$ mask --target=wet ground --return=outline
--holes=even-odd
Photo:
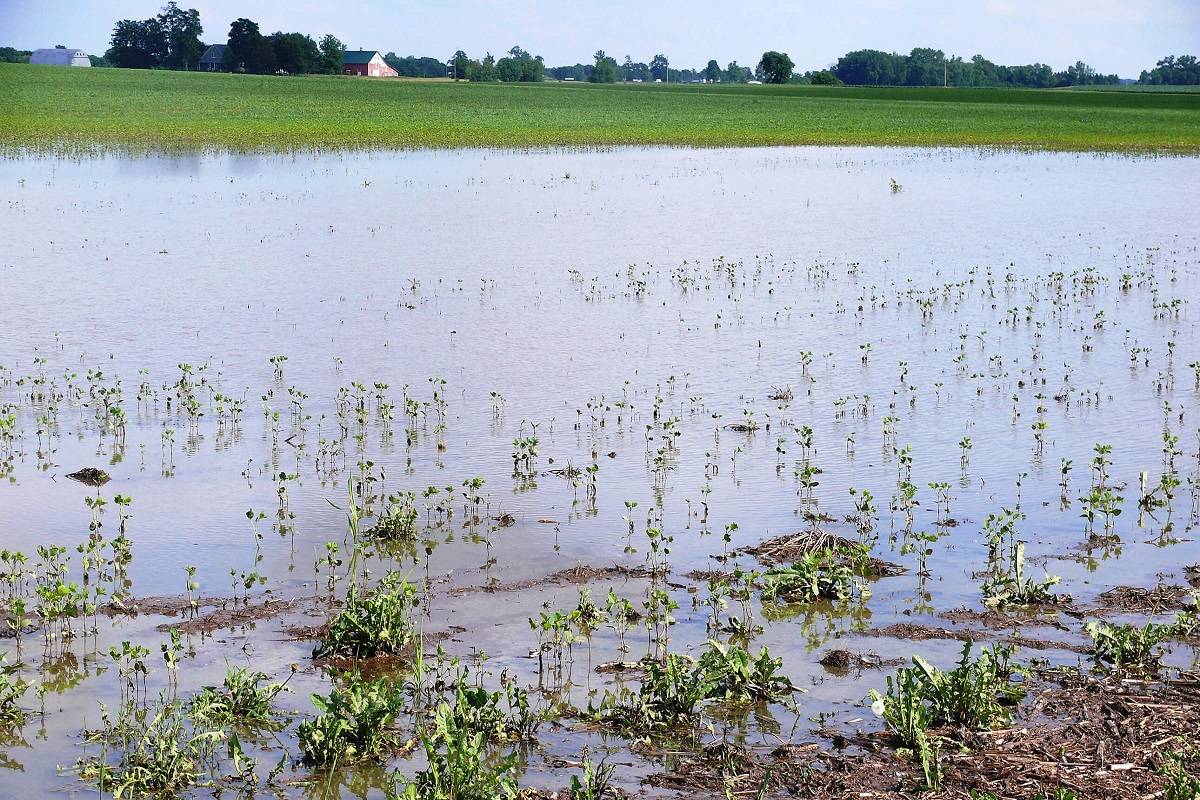
[[[840,604],[748,605],[758,635],[798,687],[795,710],[776,705],[714,723],[716,733],[770,750],[784,741],[828,747],[828,732],[879,729],[863,701],[891,667],[828,669],[819,662],[833,649],[952,664],[964,638],[1018,641],[1021,656],[1070,666],[1087,660],[1086,618],[1141,622],[1149,608],[1168,616],[1189,602],[1187,566],[1197,564],[1200,350],[1193,306],[1200,290],[1195,214],[1181,193],[1200,181],[1197,159],[922,150],[801,148],[745,151],[627,150],[592,153],[457,153],[0,161],[0,419],[0,548],[34,555],[38,545],[67,546],[75,580],[94,512],[84,501],[104,497],[100,534],[116,536],[123,507],[132,556],[120,592],[146,613],[100,617],[97,636],[45,643],[38,631],[0,642],[25,678],[47,686],[43,708],[15,736],[0,765],[5,793],[93,792],[59,770],[83,754],[80,735],[122,691],[107,648],[126,640],[147,645],[150,695],[168,684],[157,647],[185,619],[181,691],[221,681],[228,662],[283,676],[300,666],[282,703],[301,719],[328,681],[305,636],[329,615],[327,541],[346,557],[348,479],[380,495],[413,490],[423,532],[412,552],[371,559],[374,574],[395,567],[428,584],[426,628],[450,652],[538,685],[531,616],[613,591],[642,606],[649,526],[671,535],[669,590],[679,604],[670,649],[696,652],[709,636],[708,573],[764,566],[743,548],[813,527],[870,544],[874,556],[904,570],[871,582],[870,597]],[[1030,572],[1058,574],[1071,613],[983,615],[979,575],[987,559],[984,520],[1005,508],[1017,510]],[[584,745],[612,747],[620,784],[630,791],[664,792],[663,762],[566,719],[543,730],[521,785],[563,789]],[[611,626],[577,644],[561,700],[585,707],[616,680],[594,666],[645,654],[647,630],[634,625],[624,654]],[[1083,520],[1096,444],[1111,445],[1105,479],[1123,498],[1119,517]],[[378,794],[378,773],[360,771],[284,790],[316,796]],[[1118,587],[1167,588],[1174,602],[1122,604],[1101,594]],[[1168,503],[1139,510],[1142,471],[1151,490],[1165,473],[1180,481]],[[873,494],[877,520],[848,521],[864,488]],[[203,616],[180,613],[192,565]],[[514,466],[514,439],[537,436],[537,458]],[[90,465],[111,475],[99,488],[66,477]],[[1195,667],[1196,650],[1178,643],[1168,663]],[[904,511],[899,482],[913,484],[918,504]],[[296,749],[289,728],[266,748]]]

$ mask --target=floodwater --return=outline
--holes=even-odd
[[[670,589],[679,606],[670,649],[694,653],[705,646],[708,585],[688,572],[719,569],[727,524],[734,549],[813,526],[804,513],[829,515],[824,530],[871,541],[874,554],[907,570],[872,583],[867,600],[755,611],[754,651],[766,645],[798,687],[797,712],[778,706],[725,724],[756,746],[817,739],[818,714],[850,729],[876,726],[862,700],[886,670],[831,674],[817,662],[830,647],[951,664],[961,643],[869,635],[896,622],[953,627],[945,611],[982,608],[983,520],[1004,508],[1020,509],[1029,573],[1051,572],[1081,610],[1113,586],[1187,585],[1183,566],[1196,563],[1199,362],[1200,228],[1183,188],[1200,185],[1200,159],[945,150],[784,148],[749,150],[624,149],[604,152],[505,153],[481,152],[64,160],[18,157],[0,163],[0,417],[16,416],[0,449],[0,550],[66,545],[75,577],[92,514],[84,499],[105,497],[101,534],[117,535],[117,495],[128,496],[129,596],[184,596],[189,564],[204,597],[243,596],[242,573],[257,572],[250,601],[322,594],[327,541],[346,549],[347,478],[370,473],[387,493],[415,490],[427,556],[372,559],[374,575],[395,567],[430,583],[429,632],[450,632],[446,650],[537,685],[530,616],[577,603],[577,585],[512,587],[573,566],[644,565],[648,523],[672,535]],[[172,617],[101,617],[99,634],[47,649],[36,633],[0,641],[23,677],[49,687],[0,758],[0,796],[93,792],[67,770],[84,751],[80,733],[119,701],[121,682],[106,649],[127,639],[148,646],[150,696],[168,686],[156,627]],[[179,693],[220,681],[227,663],[253,666],[281,679],[300,665],[281,704],[300,720],[329,681],[288,626],[321,622],[323,603],[298,612],[186,641]],[[591,666],[644,653],[647,633],[635,625],[626,656],[609,626],[576,645],[567,698],[581,708],[614,684]],[[583,746],[606,744],[567,718],[544,730],[521,784],[561,790]],[[1081,507],[1096,444],[1112,445],[1108,482],[1125,497],[1108,543],[1091,548]],[[1167,468],[1163,430],[1176,437],[1174,502],[1140,515],[1139,473],[1155,484]],[[1022,625],[1024,636],[1084,645],[1083,619],[1045,614]],[[662,766],[609,738],[620,782],[632,789]],[[313,796],[380,794],[370,773],[286,790]],[[98,391],[120,383],[125,436],[97,421]],[[892,505],[907,446],[918,503],[911,524]],[[640,608],[650,581],[618,576],[590,584],[598,601],[612,588]],[[479,476],[488,516],[512,521],[466,523],[462,482]],[[855,513],[851,487],[872,492],[879,517],[869,534],[843,519]],[[514,438],[538,437],[535,474],[514,477]],[[419,496],[428,486],[454,487],[456,515],[448,521]],[[552,470],[596,464],[595,497]],[[85,465],[107,469],[112,480],[98,490],[65,477]],[[297,746],[290,727],[265,746],[267,766]],[[199,404],[190,416],[175,399],[184,363]],[[905,542],[940,530],[923,570]],[[1018,654],[1072,664],[1087,656],[1052,648]],[[933,483],[948,483],[950,525],[940,525]],[[797,478],[805,458],[821,471],[808,499]],[[235,425],[216,395],[245,401]],[[365,422],[349,410],[357,391],[367,398]],[[1197,655],[1180,644],[1170,662],[1187,666]],[[247,509],[266,513],[257,544]],[[1059,484],[1062,459],[1073,462],[1065,491]],[[396,406],[390,426],[380,416],[380,401]],[[803,425],[812,429],[812,448],[799,445]]]

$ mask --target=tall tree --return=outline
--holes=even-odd
[[[606,54],[604,50],[598,50],[594,55],[594,68],[588,80],[594,83],[615,83],[618,76],[618,66],[616,60]]]
[[[290,74],[305,74],[322,71],[321,53],[316,42],[307,35],[295,32],[290,33],[276,32],[267,38],[273,48],[278,68]]]
[[[239,18],[231,24],[228,40],[227,62],[232,61],[234,68],[239,67],[248,73],[267,74],[277,71],[277,63],[274,49],[269,41],[261,34],[258,24],[246,18]]]
[[[319,47],[321,71],[328,74],[337,74],[341,73],[344,50],[344,44],[336,37],[331,34],[327,34],[322,37]]]
[[[788,82],[791,78],[794,64],[786,53],[775,51],[768,51],[763,53],[762,57],[758,65],[758,70],[764,82],[779,84]]]
[[[168,53],[164,61],[164,65],[173,69],[196,69],[205,47],[200,39],[203,29],[198,11],[194,9],[181,9],[175,1],[171,0],[162,8],[157,20],[165,34],[168,46]]]
[[[169,52],[167,37],[158,19],[153,18],[142,21],[132,20],[120,20],[116,23],[110,39],[110,48],[106,54],[106,58],[118,67],[148,69],[162,66]]]
[[[467,71],[471,61],[464,51],[460,49],[455,52],[450,62],[452,75],[457,81],[467,77]]]
[[[497,80],[497,71],[495,58],[489,51],[482,60],[473,61],[467,68],[467,79],[473,82],[493,82]]]
[[[666,81],[669,79],[669,61],[663,54],[656,54],[649,65],[650,74],[652,79]]]
[[[722,76],[722,72],[718,63],[714,58],[708,62],[704,72],[705,80],[710,83],[715,83],[720,81]]]

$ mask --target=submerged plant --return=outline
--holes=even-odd
[[[343,609],[335,616],[313,653],[314,658],[323,658],[332,656],[359,659],[382,655],[402,654],[412,645],[416,636],[412,615],[417,599],[416,588],[393,572],[384,577],[374,589],[362,595],[356,586],[350,586]]]
[[[869,595],[869,590],[856,576],[854,572],[837,553],[830,549],[806,554],[794,565],[769,568],[761,577],[762,598],[766,601],[789,603],[807,602],[819,598],[845,600],[857,595]]]
[[[102,712],[103,728],[85,733],[85,741],[104,746],[101,755],[84,757],[75,765],[80,778],[111,793],[115,800],[151,797],[161,798],[178,796],[195,786],[210,784],[209,765],[214,762],[216,747],[224,738],[222,731],[193,729],[188,724],[180,703],[160,701],[146,713],[124,704],[116,719],[110,718],[107,711]]]
[[[1104,622],[1092,621],[1085,627],[1093,642],[1093,655],[1097,662],[1109,664],[1118,669],[1130,667],[1151,670],[1157,669],[1161,658],[1161,644],[1172,636],[1175,630],[1174,626],[1150,623],[1140,627],[1128,624],[1112,625]]]
[[[1017,606],[1052,605],[1062,602],[1063,598],[1053,592],[1051,588],[1059,583],[1060,577],[1047,574],[1040,580],[1024,575],[1024,543],[1018,542],[1011,546],[1009,561],[996,571],[982,586],[984,604],[999,609]]]
[[[399,733],[392,728],[393,722],[403,709],[404,696],[401,690],[385,681],[363,681],[353,674],[344,688],[334,687],[328,696],[312,694],[312,702],[321,713],[314,718],[303,720],[296,730],[304,762],[313,766],[332,767],[337,764],[382,758],[399,743]]]
[[[191,699],[188,710],[194,720],[213,727],[225,727],[233,725],[273,725],[276,721],[272,713],[271,704],[275,697],[286,688],[286,681],[279,683],[266,683],[270,677],[265,673],[242,667],[229,666],[222,687],[205,687]]]
[[[489,757],[486,734],[471,727],[449,702],[442,702],[435,709],[432,722],[421,732],[420,741],[425,753],[427,765],[410,780],[397,779],[404,789],[389,789],[389,797],[404,800],[491,800],[517,797],[517,786],[515,774],[517,766],[516,756],[509,755],[493,759]]]

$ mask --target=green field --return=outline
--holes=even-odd
[[[0,149],[63,153],[116,149],[136,151],[215,149],[288,151],[310,149],[595,146],[647,144],[713,146],[814,144],[990,146],[1076,150],[1200,152],[1200,95],[1184,93],[981,89],[926,89],[729,85],[699,86],[554,84],[527,85],[377,80],[339,77],[276,77],[105,69],[76,69],[0,64]]]

